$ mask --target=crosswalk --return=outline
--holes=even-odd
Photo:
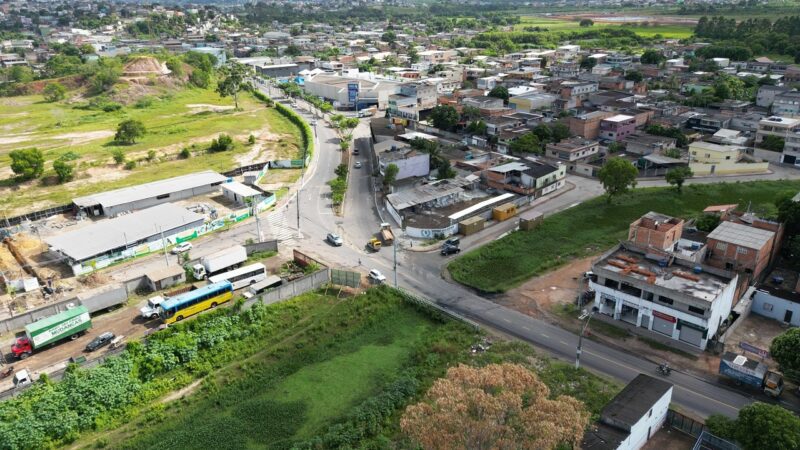
[[[264,235],[264,239],[276,239],[282,243],[296,244],[297,231],[289,225],[289,222],[285,210],[273,212],[269,214],[259,216],[261,223],[262,234]]]

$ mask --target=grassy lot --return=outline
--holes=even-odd
[[[546,218],[541,226],[533,231],[519,231],[463,255],[449,265],[450,274],[459,282],[486,292],[503,292],[516,286],[533,276],[539,275],[574,259],[601,253],[626,237],[629,224],[649,211],[687,218],[695,216],[709,205],[738,203],[742,209],[751,203],[751,209],[769,215],[775,213],[773,202],[779,194],[787,191],[796,193],[800,188],[800,181],[763,181],[744,183],[724,183],[684,187],[683,195],[670,188],[658,188],[638,189],[610,204],[600,197]]]
[[[240,100],[241,111],[226,109],[210,110],[207,106],[189,107],[193,105],[233,106],[231,98],[222,98],[208,89],[182,89],[151,97],[150,106],[138,108],[134,104],[113,112],[78,109],[64,103],[44,103],[39,96],[0,98],[0,128],[5,132],[0,138],[0,167],[9,167],[9,152],[15,149],[37,147],[43,151],[46,161],[44,178],[17,185],[9,169],[0,182],[0,211],[9,216],[69,202],[74,197],[208,169],[223,171],[238,166],[237,159],[296,158],[300,155],[300,131],[292,123],[273,109],[266,108],[256,99],[246,95]],[[210,154],[205,151],[212,138],[223,131],[243,143],[249,134],[263,132],[259,150],[254,155],[251,147],[241,144],[231,151]],[[147,129],[147,134],[133,145],[116,147],[112,142],[117,123],[129,118],[141,120]],[[75,180],[58,185],[53,177],[51,162],[67,152],[77,155]],[[113,163],[112,150],[123,149],[128,159],[138,161],[137,167],[127,171]],[[193,155],[190,159],[177,159],[177,154],[185,147],[191,147]],[[155,158],[147,161],[147,153],[155,151]]]
[[[239,345],[226,341],[212,348],[214,367],[190,397],[173,396],[165,403],[156,398],[116,420],[104,421],[94,433],[83,436],[73,447],[143,449],[174,448],[197,449],[237,449],[248,448],[281,449],[299,445],[303,448],[366,448],[409,447],[399,432],[399,418],[405,405],[422,395],[449,367],[459,363],[479,365],[503,362],[521,363],[537,371],[554,395],[571,395],[585,402],[595,416],[621,387],[584,371],[536,356],[530,347],[518,342],[497,341],[487,352],[475,355],[468,348],[481,338],[474,330],[406,303],[394,291],[383,287],[349,299],[314,292],[267,308],[258,322],[265,324],[264,332],[244,338]],[[161,385],[176,377],[188,383],[180,374],[173,374],[152,382]],[[235,351],[238,347],[243,354],[238,358]]]
[[[658,34],[665,38],[676,38],[680,39],[690,37],[693,33],[693,28],[691,25],[671,24],[653,24],[649,26],[644,26],[637,24],[609,23],[600,23],[596,22],[592,27],[580,27],[578,20],[565,20],[535,16],[522,16],[520,24],[515,25],[515,31],[523,31],[527,27],[541,27],[554,32],[564,32],[585,31],[594,29],[617,28],[621,27],[635,32],[644,37],[652,37]]]

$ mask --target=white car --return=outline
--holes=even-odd
[[[362,165],[361,161],[356,161],[358,162],[355,162],[354,166],[357,170],[358,169],[362,167]]]
[[[171,253],[174,254],[178,254],[186,252],[192,249],[193,247],[191,243],[187,242],[184,242],[177,245],[171,249]]]
[[[383,283],[386,279],[386,278],[379,270],[375,269],[371,269],[369,273],[369,278],[374,281],[378,283]]]

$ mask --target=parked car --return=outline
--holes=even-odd
[[[444,246],[446,246],[459,247],[460,243],[460,239],[457,237],[451,237],[444,242]]]
[[[192,249],[193,247],[191,243],[187,242],[184,242],[177,245],[171,249],[171,253],[174,254],[178,254],[186,252]]]
[[[85,348],[86,352],[92,352],[102,347],[111,343],[115,336],[112,332],[104,332],[89,342]]]
[[[355,161],[354,168],[358,169],[362,167],[362,165],[361,161],[357,161],[356,163]]]
[[[371,269],[369,273],[369,278],[375,282],[379,283],[383,283],[386,279],[386,278],[379,270],[375,269]]]
[[[328,233],[326,240],[332,245],[337,246],[342,246],[343,242],[342,238],[338,235],[334,233]]]
[[[441,255],[447,256],[460,253],[460,249],[457,247],[448,245],[444,245],[441,250]]]

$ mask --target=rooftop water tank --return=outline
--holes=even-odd
[[[699,266],[694,266],[693,271],[695,274],[699,274],[702,273],[703,270],[701,266],[697,265]]]

